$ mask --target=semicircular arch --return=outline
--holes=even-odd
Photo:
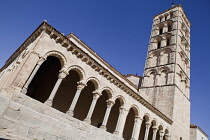
[[[62,68],[64,68],[66,66],[67,62],[67,60],[65,56],[61,53],[57,51],[51,51],[47,52],[44,56],[44,57],[46,60],[48,56],[53,56],[59,59],[61,63]]]

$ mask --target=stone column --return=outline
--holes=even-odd
[[[152,129],[153,129],[153,133],[152,140],[156,140],[156,136],[158,128],[157,126],[153,126]]]
[[[102,124],[100,128],[104,130],[108,129],[106,127],[108,119],[108,118],[110,114],[111,109],[114,104],[114,102],[110,100],[107,100],[107,107],[106,111]]]
[[[163,140],[164,134],[165,133],[161,130],[159,133],[160,135],[160,139],[158,140]]]
[[[168,32],[168,26],[166,22],[163,27],[163,33]]]
[[[62,72],[60,73],[59,73],[57,82],[56,83],[49,97],[45,102],[44,104],[49,105],[47,106],[52,106],[52,102],[59,87],[62,81],[67,75],[66,73]]]
[[[45,60],[45,58],[41,57],[37,64],[36,65],[34,69],[28,79],[23,88],[21,92],[24,94],[28,93],[27,92],[28,87],[31,82],[39,69],[41,65]]]
[[[145,133],[144,140],[148,140],[149,130],[151,126],[152,125],[148,122],[145,123],[146,127]]]
[[[142,119],[140,117],[136,116],[135,115],[134,123],[134,127],[133,128],[131,140],[138,140],[140,129],[142,123]]]
[[[161,42],[161,47],[165,47],[166,45],[166,40],[167,40],[165,36],[163,36]]]
[[[125,123],[128,112],[127,109],[126,111],[124,107],[120,107],[119,111],[119,115],[117,124],[116,128],[114,132],[114,134],[119,135],[117,136],[122,137],[122,135]]]
[[[91,119],[95,106],[98,99],[102,94],[96,91],[94,91],[93,94],[93,99],[88,113],[86,118],[84,120],[86,123],[91,124]]]
[[[84,83],[80,81],[79,83],[78,81],[77,91],[76,92],[73,100],[70,107],[66,113],[67,115],[72,116],[74,115],[74,109],[78,100],[79,97],[82,90],[82,88],[83,90],[86,85],[85,83],[84,85]]]

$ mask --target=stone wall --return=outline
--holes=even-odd
[[[12,139],[13,140],[37,139],[44,140],[42,139],[49,140],[69,140],[80,139],[91,140],[95,139],[99,140],[108,139],[112,140],[117,139],[123,139],[119,138],[115,135],[90,125],[82,121],[80,121],[61,112],[53,108],[39,102],[23,94],[19,93],[14,93],[6,91],[0,91],[0,138]]]

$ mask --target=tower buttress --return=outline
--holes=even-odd
[[[162,112],[167,116],[174,121],[172,128],[174,128],[173,132],[174,134],[172,139],[180,139],[181,136],[183,140],[184,139],[189,139],[190,111],[190,102],[189,100],[190,96],[189,92],[190,88],[190,25],[191,25],[181,5],[176,5],[169,9],[155,16],[154,16],[152,28],[146,61],[143,79],[140,91],[140,95]],[[178,128],[185,123],[186,127]],[[184,131],[179,133],[178,132],[180,130]]]

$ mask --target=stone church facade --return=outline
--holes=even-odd
[[[116,139],[147,140],[190,140],[190,29],[190,23],[181,5],[177,5],[153,17],[154,18],[143,78],[132,74],[122,75],[97,54],[76,36],[72,34],[65,36],[50,25],[45,20],[11,56],[6,62],[0,71],[0,137],[11,139],[35,139],[64,140],[87,139],[91,140],[96,139],[103,140],[108,139],[112,140]]]

